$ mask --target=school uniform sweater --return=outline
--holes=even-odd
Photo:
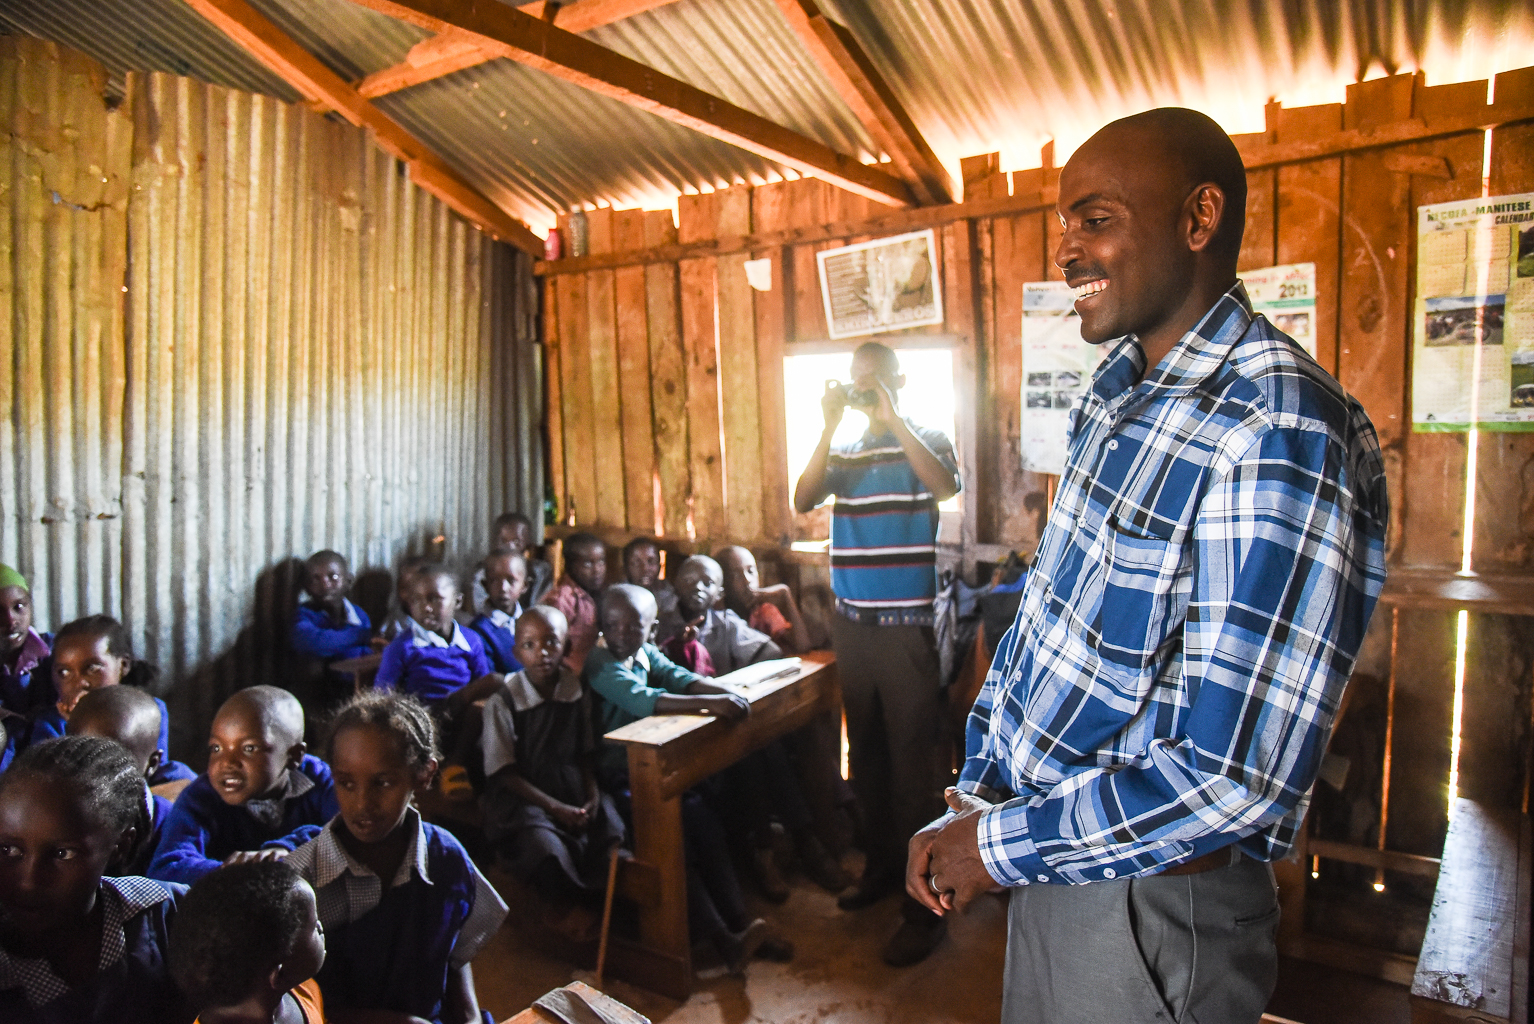
[[[346,622],[339,624],[334,623],[328,611],[312,602],[304,602],[295,611],[291,629],[291,640],[294,650],[301,654],[328,661],[360,657],[371,653],[370,641],[372,632],[370,619],[364,611],[348,600],[343,599],[347,613]]]
[[[523,666],[515,655],[515,618],[498,609],[491,608],[474,619],[467,628],[478,634],[495,671],[508,675],[521,671]]]
[[[257,850],[270,841],[290,834],[304,824],[322,825],[338,812],[328,765],[312,755],[305,755],[297,770],[289,769],[286,790],[274,799],[231,806],[223,801],[204,773],[180,794],[162,828],[161,839],[149,869],[149,877],[188,884],[219,866],[222,861],[235,852]]]
[[[27,745],[32,716],[53,698],[50,662],[52,635],[30,629],[14,662],[8,663],[0,661],[0,720],[6,729],[0,749],[0,772],[5,769],[14,755]]]
[[[448,640],[407,618],[407,626],[385,649],[374,682],[375,689],[395,689],[412,694],[427,704],[440,703],[472,681],[494,671],[478,634],[453,623],[453,637]]]
[[[57,695],[54,690],[53,701],[35,711],[27,739],[27,745],[66,735],[67,729],[67,722],[59,711],[56,703]],[[157,749],[163,752],[168,752],[168,731],[169,715],[167,705],[159,698],[155,696],[154,700],[160,712],[160,731],[157,740]],[[155,780],[152,784],[158,785],[162,781],[173,781],[169,778]],[[169,765],[184,766],[172,761]]]
[[[102,938],[98,973],[88,981],[71,987],[56,975],[46,960],[11,954],[0,948],[0,1021],[33,1024],[186,1024],[193,1019],[165,967],[165,952],[178,901],[186,893],[186,887],[132,876],[101,878],[97,897],[102,907]]]
[[[412,807],[402,825],[412,835],[397,873],[387,883],[348,853],[337,838],[335,818],[310,842],[296,849],[286,860],[315,888],[318,915],[326,933],[327,958],[317,977],[330,1009],[387,1009],[441,1022],[449,973],[466,965],[498,929],[508,908],[452,834],[425,822]]]

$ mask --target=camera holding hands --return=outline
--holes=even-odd
[[[822,401],[827,430],[834,430],[849,406],[869,416],[870,420],[880,420],[893,414],[893,403],[886,388],[877,380],[871,389],[859,389],[856,385],[828,379]]]

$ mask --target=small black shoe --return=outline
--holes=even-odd
[[[946,933],[946,921],[933,915],[930,922],[903,921],[883,950],[882,959],[885,964],[894,967],[907,967],[923,961],[935,948]]]
[[[837,900],[838,907],[844,911],[855,911],[871,906],[901,888],[894,879],[881,876],[872,877],[865,875],[854,887],[841,894]]]

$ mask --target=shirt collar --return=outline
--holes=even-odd
[[[361,618],[358,608],[348,599],[342,598],[346,609],[347,624],[351,626],[359,626],[363,624]]]
[[[487,606],[486,615],[491,624],[501,629],[510,630],[515,630],[516,617],[492,606]]]
[[[359,877],[368,876],[377,877],[372,870],[353,858],[339,841],[336,831],[341,819],[337,814],[315,839],[314,878],[315,888],[323,888],[347,873]],[[406,884],[412,871],[426,883],[431,884],[427,869],[425,836],[419,812],[413,806],[407,809],[403,827],[409,831],[409,841],[399,869],[387,887],[392,888]]]
[[[646,652],[648,645],[644,645],[633,655],[622,661],[618,662],[619,667],[626,670],[641,670],[648,673],[651,667],[651,662]]]
[[[142,876],[103,877],[97,894],[103,908],[102,940],[98,970],[105,971],[120,962],[126,951],[125,924],[134,917],[171,897],[172,892],[160,883]],[[55,974],[46,960],[14,956],[0,949],[0,991],[22,988],[30,1005],[35,1008],[44,1006],[68,992],[68,985]]]
[[[17,656],[13,674],[18,676],[28,673],[52,653],[49,645],[34,628],[29,627],[27,635]]]
[[[1244,335],[1253,318],[1250,302],[1242,283],[1238,280],[1173,347],[1165,358],[1145,375],[1143,383],[1148,391],[1175,394],[1187,393],[1201,385],[1223,365],[1236,342]],[[1128,335],[1116,342],[1107,343],[1115,346],[1114,350],[1102,363],[1094,375],[1093,390],[1103,401],[1108,402],[1133,389],[1145,368],[1146,356],[1136,336]]]
[[[514,710],[521,713],[544,703],[544,698],[527,678],[524,670],[507,677],[505,684],[508,696]],[[561,664],[561,673],[553,691],[552,698],[556,703],[577,703],[582,698],[582,687],[579,677]]]
[[[459,648],[466,652],[473,652],[461,628],[455,620],[452,624],[453,634],[451,640],[446,640],[434,631],[427,630],[411,617],[406,616],[405,620],[413,644],[418,647],[431,647],[446,648],[451,646]]]

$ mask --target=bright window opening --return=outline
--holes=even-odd
[[[824,426],[821,400],[827,380],[850,381],[851,348],[844,352],[793,354],[784,359],[787,437],[787,457],[790,493],[813,453]],[[897,395],[899,411],[918,425],[943,431],[953,441],[956,436],[956,407],[952,351],[946,348],[902,349],[896,350],[907,385]],[[869,422],[865,415],[849,408],[832,440],[835,446],[854,443],[866,430]],[[957,495],[939,505],[942,511],[957,511],[962,497]]]

